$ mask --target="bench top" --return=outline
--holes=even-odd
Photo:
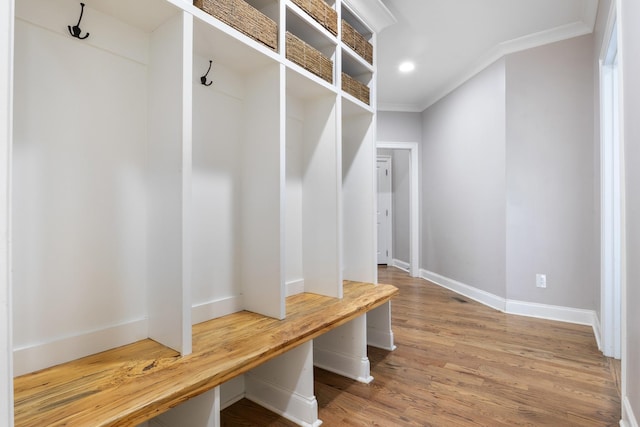
[[[152,418],[185,401],[211,389],[285,352],[349,321],[390,300],[399,291],[393,286],[344,281],[342,300],[303,292],[286,299],[287,319],[279,320],[244,311],[207,321],[193,326],[192,354],[182,357],[177,352],[150,339],[140,341],[22,376],[14,379],[15,427],[33,427],[66,425],[79,426],[134,426]]]

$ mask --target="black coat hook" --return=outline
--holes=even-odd
[[[85,4],[84,3],[80,3],[81,7],[81,11],[79,19],[77,24],[72,27],[73,26],[68,26],[69,33],[74,37],[80,39],[86,39],[89,35],[88,31],[84,36],[80,36],[80,35],[82,31],[80,28],[80,24],[83,16],[83,12]]]
[[[212,81],[211,81],[207,83],[207,77],[209,72],[210,72],[212,64],[212,60],[210,60],[209,63],[209,67],[206,73],[200,79],[202,85],[209,86],[212,84]]]

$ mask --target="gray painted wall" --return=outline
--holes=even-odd
[[[422,139],[422,117],[421,113],[402,112],[392,112],[380,111],[377,115],[377,140],[385,142],[420,142]]]
[[[392,161],[393,179],[392,183],[393,191],[393,258],[404,262],[410,264],[410,150],[393,150]]]
[[[596,232],[598,219],[594,216],[596,175],[594,169],[593,116],[594,107],[593,100],[594,74],[592,60],[593,40],[590,35],[555,43],[506,56],[506,204],[507,208],[506,285],[508,299],[578,308],[593,309],[599,307],[599,236]],[[535,286],[535,273],[547,274],[547,289],[542,289]]]
[[[597,232],[596,185],[593,132],[593,38],[585,36],[509,55],[489,67],[423,113],[423,153],[422,268],[504,298],[578,308],[597,309],[599,305],[599,236]],[[547,273],[548,287],[543,290],[535,287],[535,273]]]
[[[619,12],[622,33],[620,43],[621,48],[624,95],[623,132],[626,172],[625,184],[626,188],[626,294],[623,290],[627,317],[622,319],[626,326],[626,351],[624,355],[623,380],[623,392],[628,400],[628,404],[635,415],[636,422],[640,421],[640,309],[640,262],[640,194],[640,121],[638,117],[640,110],[640,28],[640,3],[636,0],[622,0]]]
[[[499,296],[505,297],[505,130],[505,87],[504,60],[499,60],[423,113],[422,186],[422,237],[421,268]]]

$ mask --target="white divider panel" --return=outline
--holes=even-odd
[[[366,317],[363,315],[314,339],[314,365],[327,370],[364,383],[372,382],[373,378],[370,374],[370,364],[367,355],[367,332]]]
[[[245,79],[244,117],[244,138],[242,146],[242,197],[240,271],[245,309],[268,316],[281,319],[285,317],[284,250],[283,222],[285,165],[283,163],[285,146],[281,127],[285,101],[282,96],[281,86],[284,80],[284,66],[280,64],[273,64],[256,70]]]
[[[184,402],[168,411],[149,421],[149,427],[220,427],[220,386],[215,388],[198,396]]]
[[[335,95],[307,99],[304,105],[303,144],[302,225],[303,268],[305,291],[338,298],[342,298],[342,275],[340,267],[340,254],[342,250],[339,239],[339,199],[340,195],[338,155],[336,100]]]
[[[191,296],[190,281],[191,259],[190,224],[191,164],[191,101],[192,33],[193,19],[191,15],[183,13],[166,22],[151,34],[149,60],[149,122],[148,126],[149,180],[149,205],[148,212],[149,224],[148,261],[149,281],[148,292],[149,336],[159,342],[185,354],[191,353]]]
[[[376,152],[373,131],[374,122],[371,114],[365,112],[361,114],[343,115],[342,120],[342,186],[343,208],[344,276],[345,280],[361,281],[375,284],[377,275],[376,244],[376,221],[375,217],[376,207],[375,202],[376,198],[375,161]]]
[[[313,375],[313,345],[310,341],[259,366],[245,375],[246,397],[256,403],[281,415],[286,418],[303,426],[319,426],[317,401],[314,394]]]

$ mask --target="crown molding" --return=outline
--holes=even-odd
[[[382,103],[378,102],[377,107],[377,111],[400,112],[415,112],[420,113],[425,110],[418,105],[414,104],[404,104],[386,103]]]
[[[378,33],[387,27],[396,23],[397,23],[397,19],[380,0],[342,0],[342,3],[355,13],[367,24],[374,33]]]
[[[462,73],[452,79],[433,95],[428,97],[418,110],[423,111],[431,106],[459,87],[467,81],[498,60],[507,55],[552,43],[561,41],[591,33],[593,30],[593,25],[589,25],[582,21],[575,22],[503,42],[488,51],[483,55],[473,64]],[[597,9],[597,3],[590,0],[588,4],[595,4]]]

